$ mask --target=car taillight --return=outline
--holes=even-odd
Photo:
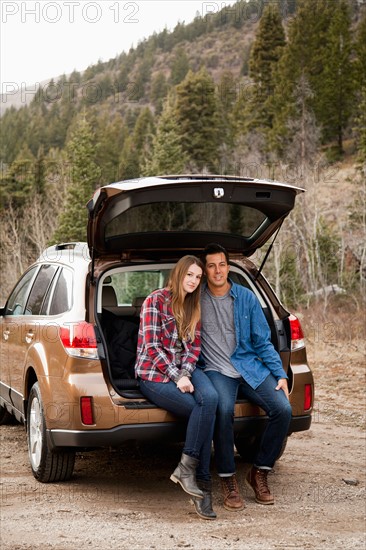
[[[304,389],[304,410],[306,411],[312,408],[312,388],[311,384],[305,384]]]
[[[84,396],[80,398],[80,403],[81,419],[83,424],[88,425],[92,425],[96,422],[94,422],[93,413],[93,401],[92,397],[86,396]]]
[[[73,323],[71,322],[60,327],[60,339],[68,354],[74,357],[79,357],[91,359],[98,359],[97,344],[94,328],[92,324],[85,322],[79,322]]]
[[[295,315],[291,314],[289,317],[290,326],[291,334],[291,350],[293,351],[305,347],[304,336],[301,325],[299,319]]]

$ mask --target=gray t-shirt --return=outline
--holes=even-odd
[[[207,286],[202,290],[201,301],[201,318],[202,322],[201,333],[201,351],[205,364],[205,370],[215,370],[229,377],[238,378],[241,376],[231,363],[230,358],[236,347],[236,341],[234,321],[233,303],[233,299],[229,292],[223,296],[216,296],[212,295]]]

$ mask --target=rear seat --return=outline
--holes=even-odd
[[[123,306],[119,306],[118,303],[116,293],[113,287],[109,285],[104,285],[102,289],[102,306],[103,310],[107,310],[117,316],[139,317],[140,313],[141,306],[146,297],[135,297],[133,300],[131,305]]]
[[[120,394],[131,399],[138,399],[143,397],[139,390],[139,382],[135,379],[134,370],[135,358],[136,352],[140,310],[145,297],[138,296],[134,298],[131,305],[125,306],[119,306],[115,290],[111,285],[104,285],[102,291],[102,316],[101,316],[103,331],[107,343],[109,362],[113,383],[119,391]]]

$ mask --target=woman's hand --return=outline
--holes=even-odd
[[[177,383],[177,388],[183,393],[189,392],[187,393],[193,393],[194,391],[194,387],[191,382],[189,377],[187,376],[182,376]]]

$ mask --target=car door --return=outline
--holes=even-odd
[[[45,332],[44,327],[48,320],[46,316],[41,315],[42,306],[48,295],[48,290],[57,271],[59,269],[57,265],[47,264],[42,264],[39,269],[28,293],[23,314],[21,318],[21,329],[19,332],[19,338],[17,342],[17,348],[18,352],[14,360],[10,362],[10,379],[12,391],[17,395],[23,395],[25,370],[29,366],[27,359],[30,347],[38,344],[43,345],[42,341],[45,336]]]
[[[1,331],[2,335],[1,344],[1,379],[0,384],[1,392],[1,396],[21,411],[23,394],[20,387],[12,388],[12,380],[22,377],[24,357],[23,345],[24,323],[24,316],[25,308],[29,293],[38,270],[38,266],[34,266],[23,275],[11,293],[7,301],[1,320]]]

